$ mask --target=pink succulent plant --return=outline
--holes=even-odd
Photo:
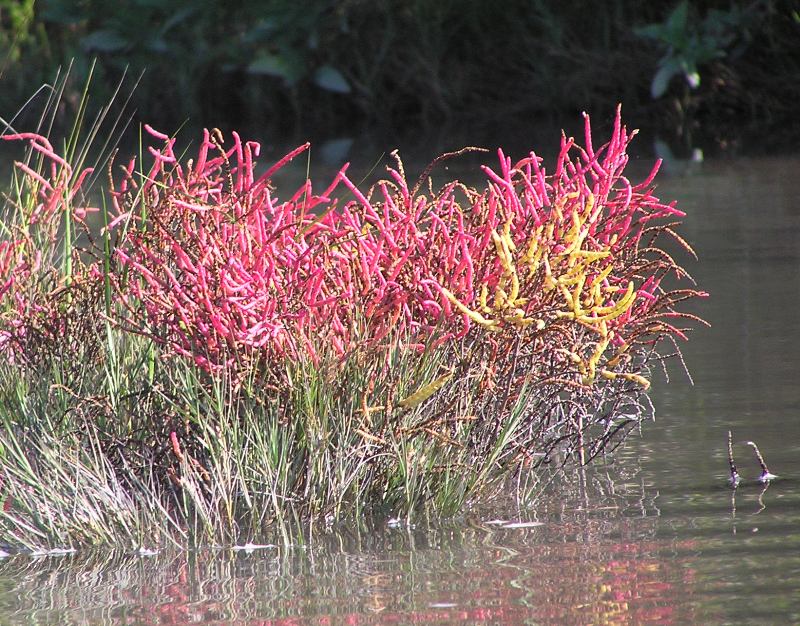
[[[470,333],[545,333],[550,326],[570,324],[593,332],[588,352],[576,354],[583,376],[591,381],[606,349],[625,351],[633,340],[682,332],[666,322],[677,302],[698,292],[661,292],[660,281],[666,273],[682,271],[669,257],[641,242],[644,236],[670,230],[664,225],[649,229],[655,220],[683,215],[673,205],[659,202],[651,185],[659,164],[642,183],[633,184],[622,174],[628,162],[627,147],[635,133],[626,132],[618,110],[610,141],[594,150],[588,115],[583,148],[565,136],[552,174],[534,152],[515,163],[498,150],[499,168],[482,167],[487,183],[479,190],[453,181],[430,195],[409,184],[399,159],[386,178],[364,193],[348,178],[346,164],[322,193],[315,194],[310,179],[285,200],[270,185],[273,174],[309,147],[301,145],[259,176],[255,171],[260,144],[244,141],[233,132],[233,146],[223,149],[221,135],[205,132],[196,158],[182,166],[174,152],[175,140],[146,126],[147,133],[164,144],[160,150],[149,148],[154,161],[143,178],[136,175],[131,161],[113,194],[116,214],[112,227],[128,224],[128,236],[116,254],[128,272],[127,282],[119,287],[131,310],[128,324],[209,370],[308,354],[315,360],[320,338],[344,355],[358,342],[378,343],[389,335],[423,343],[435,331],[440,342],[461,338]]]

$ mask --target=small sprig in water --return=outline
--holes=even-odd
[[[778,478],[778,476],[770,472],[764,458],[755,442],[751,441],[745,441],[746,445],[751,446],[753,449],[761,469],[761,473],[758,479],[759,482],[766,483]],[[732,434],[730,430],[728,432],[728,445],[729,481],[734,488],[738,486],[741,481],[741,477],[738,472],[733,455]]]
[[[751,441],[747,441],[746,444],[752,447],[756,456],[762,471],[758,481],[764,483],[776,479],[778,476],[770,472],[760,451],[755,442]]]
[[[732,441],[732,434],[730,430],[728,432],[728,457],[730,476],[729,481],[733,487],[737,487],[741,479],[736,467],[733,456]]]

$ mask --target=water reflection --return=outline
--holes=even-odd
[[[688,564],[688,556],[695,548],[690,540],[664,541],[657,538],[657,510],[636,482],[613,484],[604,475],[589,477],[584,489],[563,499],[549,498],[536,511],[543,524],[500,528],[485,514],[477,512],[447,526],[378,529],[364,533],[352,531],[328,534],[311,545],[246,551],[211,549],[146,557],[96,554],[54,558],[13,557],[0,564],[0,612],[11,620],[44,623],[101,622],[156,624],[225,623],[295,624],[488,623],[682,623],[695,621],[696,615],[691,601],[696,573]],[[505,509],[503,518],[530,521],[531,513]]]

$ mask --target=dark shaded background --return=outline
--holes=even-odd
[[[679,155],[700,146],[705,152],[771,152],[792,150],[800,132],[800,4],[795,0],[649,2],[642,0],[577,1],[509,0],[499,3],[479,0],[249,0],[233,3],[193,0],[0,0],[0,117],[9,120],[35,90],[72,62],[70,85],[62,107],[75,109],[92,66],[92,103],[102,105],[125,75],[124,94],[139,80],[130,102],[135,118],[170,132],[182,126],[234,128],[247,135],[267,135],[277,142],[305,136],[320,141],[341,136],[428,137],[433,144],[453,144],[510,142],[534,128],[575,126],[584,110],[608,120],[617,102],[623,103],[627,121],[665,139]],[[38,112],[35,101],[16,119],[19,125]]]

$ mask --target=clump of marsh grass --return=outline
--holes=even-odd
[[[634,186],[623,176],[630,139],[618,115],[610,141],[595,151],[587,117],[584,148],[565,136],[552,174],[533,152],[515,164],[501,152],[498,171],[485,167],[486,185],[482,190],[454,181],[435,191],[426,173],[411,185],[398,158],[385,179],[363,193],[342,169],[321,194],[307,181],[285,201],[271,185],[273,173],[308,148],[302,145],[257,177],[255,166],[260,147],[235,135],[229,148],[218,133],[205,133],[195,159],[182,163],[175,152],[176,139],[144,127],[162,147],[150,149],[152,164],[137,170],[135,159],[124,164],[103,201],[101,237],[86,224],[87,207],[79,192],[92,171],[70,164],[42,135],[19,133],[6,138],[29,142],[37,163],[18,163],[9,224],[0,243],[3,363],[0,367],[0,542],[33,547],[88,544],[233,543],[257,538],[271,528],[288,535],[307,522],[333,523],[369,515],[448,515],[505,490],[513,478],[519,487],[549,462],[585,464],[615,447],[648,412],[648,369],[662,358],[655,350],[664,340],[684,336],[677,305],[701,292],[661,288],[663,278],[686,274],[658,245],[659,237],[672,236],[677,209],[653,197],[652,177]]]

